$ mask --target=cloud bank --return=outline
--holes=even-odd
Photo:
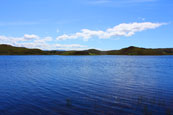
[[[97,30],[83,29],[82,28],[80,32],[77,32],[73,34],[66,34],[58,36],[55,40],[51,37],[50,36],[42,37],[39,36],[34,34],[24,34],[23,36],[19,37],[15,37],[0,35],[0,44],[8,44],[16,46],[31,48],[38,48],[44,50],[81,50],[88,49],[88,46],[83,45],[79,44],[59,44],[58,41],[61,40],[66,40],[71,39],[69,40],[78,39],[82,39],[85,41],[86,41],[92,38],[96,37],[100,39],[108,39],[112,37],[118,37],[123,36],[128,37],[133,35],[137,32],[139,32],[150,29],[154,29],[166,24],[167,23],[159,23],[145,22],[139,23],[135,22],[133,23],[123,23],[115,26],[111,28],[107,28],[105,31],[101,30]]]
[[[40,37],[36,35],[32,34],[25,34],[24,36],[20,37],[15,37],[1,36],[0,34],[0,44],[7,44],[15,46],[31,48],[36,48],[44,50],[80,50],[87,49],[88,47],[84,45],[76,44],[59,44],[55,42],[57,41],[54,41],[52,37],[49,36],[45,37]]]
[[[154,29],[163,25],[165,25],[165,23],[157,23],[147,22],[139,23],[133,22],[135,23],[123,23],[113,27],[114,28],[109,28],[104,31],[102,30],[95,30],[83,29],[79,32],[77,32],[73,34],[70,35],[66,34],[59,36],[55,39],[59,40],[63,40],[72,39],[83,38],[83,40],[87,41],[89,39],[93,37],[97,37],[101,39],[107,39],[112,37],[123,36],[128,37],[133,35],[137,32],[138,32],[150,29]]]

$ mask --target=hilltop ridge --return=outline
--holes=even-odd
[[[126,47],[128,48],[123,48],[119,50],[99,51],[101,50],[91,49],[81,51],[77,51],[73,50],[69,51],[58,51],[54,50],[50,51],[45,51],[38,49],[31,49],[23,47],[17,47],[5,44],[0,44],[0,55],[173,55],[173,48],[160,48],[154,49],[148,48],[144,48],[132,46]]]

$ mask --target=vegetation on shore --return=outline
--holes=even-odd
[[[75,50],[69,51],[58,51],[54,50],[50,51],[45,51],[38,49],[32,49],[21,47],[15,47],[10,45],[2,44],[0,46],[0,55],[173,55],[173,48],[161,48],[155,49],[141,48],[132,46],[118,50],[100,51],[101,50],[92,49],[80,51],[73,51]]]

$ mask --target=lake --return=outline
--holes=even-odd
[[[173,56],[0,56],[0,114],[5,115],[47,115],[47,114],[54,115],[60,114],[61,115],[83,115],[87,114],[110,115],[120,114],[125,115],[140,115],[147,114],[158,115],[173,114]]]

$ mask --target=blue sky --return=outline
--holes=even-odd
[[[46,50],[49,50],[53,49],[58,50],[79,50],[93,48],[105,50],[118,49],[130,46],[136,46],[150,48],[164,48],[173,47],[173,5],[173,0],[0,0],[0,44],[9,44],[17,46],[22,46],[32,48],[38,48]]]

